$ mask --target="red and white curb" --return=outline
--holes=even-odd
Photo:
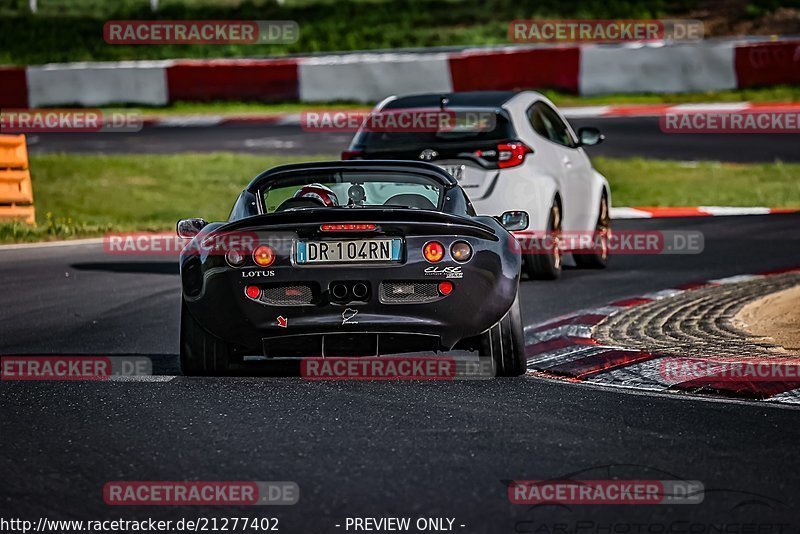
[[[566,107],[559,108],[568,119],[630,117],[658,117],[670,114],[705,113],[730,113],[748,111],[755,111],[770,113],[800,112],[800,103],[761,103],[740,102],[734,103],[666,104],[612,105],[602,106]],[[142,121],[146,124],[161,127],[207,127],[225,124],[254,124],[294,126],[302,126],[301,113],[251,113],[247,114],[225,114],[145,115]],[[370,112],[369,108],[357,109],[335,109],[315,110],[310,107],[308,111],[326,111],[332,113],[357,111],[362,112]]]
[[[638,219],[661,218],[690,217],[728,216],[763,215],[793,213],[800,212],[800,208],[741,207],[723,206],[690,206],[686,207],[612,207],[610,211],[612,219]]]
[[[525,340],[529,374],[613,387],[660,392],[695,391],[701,383],[697,378],[685,382],[670,380],[663,371],[665,361],[678,362],[685,360],[689,365],[698,360],[697,356],[667,356],[624,347],[602,345],[592,337],[594,327],[609,317],[623,310],[703,287],[735,283],[788,272],[800,272],[800,267],[766,273],[738,275],[659,291],[614,302],[607,306],[584,310],[525,328]],[[800,390],[794,382],[740,382],[725,385],[714,380],[713,388],[722,394],[727,393],[734,396],[773,402],[800,404]],[[757,364],[765,360],[752,360]]]
[[[772,103],[733,102],[729,103],[649,104],[615,105],[571,107],[560,108],[565,116],[570,119],[593,118],[648,117],[658,117],[675,114],[728,113],[754,112],[769,113],[777,113],[800,112],[800,103]]]

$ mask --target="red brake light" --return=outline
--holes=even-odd
[[[261,291],[260,290],[257,286],[250,285],[245,287],[245,292],[248,297],[252,299],[257,299],[260,295]]]
[[[498,152],[498,164],[499,168],[508,168],[517,166],[523,163],[526,155],[533,152],[533,150],[523,143],[519,142],[513,142],[515,143],[499,144],[497,148]]]
[[[426,244],[423,248],[423,254],[426,260],[432,263],[438,262],[442,260],[444,256],[444,247],[439,243],[435,241],[431,241]]]
[[[441,294],[445,296],[449,295],[453,291],[454,287],[453,283],[448,281],[443,281],[438,284],[438,289]]]
[[[341,159],[346,160],[361,159],[363,155],[363,150],[346,150],[341,153]]]
[[[349,224],[323,224],[320,229],[327,232],[337,232],[335,231],[348,232],[373,231],[377,229],[377,225],[370,223],[351,223]]]

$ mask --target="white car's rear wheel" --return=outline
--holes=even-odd
[[[598,218],[594,232],[593,239],[593,248],[589,251],[572,254],[578,268],[584,268],[601,269],[607,266],[609,258],[609,242],[611,234],[611,223],[610,212],[606,195],[604,194],[601,199]]]
[[[552,280],[560,277],[562,270],[562,262],[561,239],[562,221],[561,208],[557,203],[551,207],[545,238],[539,240],[539,245],[527,251],[523,251],[525,271],[531,279]]]

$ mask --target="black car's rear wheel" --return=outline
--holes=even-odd
[[[611,224],[610,211],[608,205],[607,195],[603,194],[600,204],[598,218],[594,232],[593,239],[593,248],[589,251],[577,253],[573,253],[573,257],[578,267],[585,268],[601,269],[607,266],[609,258],[609,242],[611,234]]]
[[[188,310],[186,304],[182,302],[181,317],[180,342],[180,361],[183,375],[215,375],[224,374],[229,368],[230,349],[229,345],[207,332],[194,318]]]
[[[541,250],[531,250],[523,254],[525,271],[531,279],[553,280],[560,277],[562,270],[562,252],[560,246],[562,214],[560,206],[555,202],[551,208],[544,239],[540,240]]]
[[[518,293],[508,313],[482,336],[480,354],[482,358],[490,357],[495,376],[519,376],[526,373],[527,365],[524,348],[524,336],[521,318],[519,299]]]

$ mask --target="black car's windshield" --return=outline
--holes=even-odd
[[[323,172],[305,174],[276,179],[267,184],[261,191],[265,213],[299,209],[326,207],[331,208],[392,207],[435,210],[440,208],[443,186],[432,179],[425,176],[408,173],[374,172],[365,173],[351,172]]]

